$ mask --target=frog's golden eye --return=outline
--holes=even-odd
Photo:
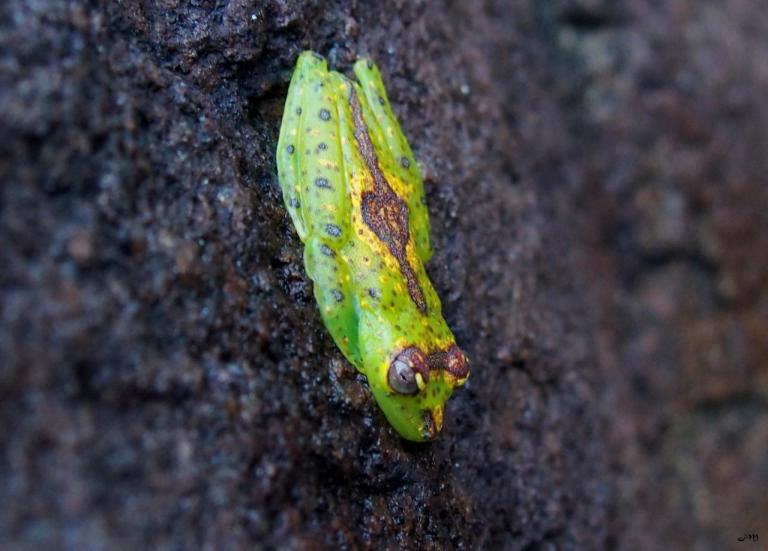
[[[388,382],[390,387],[397,393],[407,395],[416,394],[425,384],[429,379],[429,371],[426,359],[424,355],[419,348],[412,346],[402,351],[392,362],[388,370]]]

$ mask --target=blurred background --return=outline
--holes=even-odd
[[[0,7],[0,470],[0,546],[7,549],[469,548],[474,549],[762,549],[768,540],[768,14],[761,0],[328,1],[256,0],[73,2],[6,0]],[[392,104],[424,173],[435,252],[428,267],[448,322],[473,362],[471,381],[449,403],[442,437],[428,446],[403,442],[381,416],[362,376],[346,363],[322,325],[302,263],[302,246],[283,207],[273,160],[285,94],[297,55],[312,48],[348,75],[354,59],[367,54],[379,64]]]

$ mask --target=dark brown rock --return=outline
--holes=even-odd
[[[464,3],[398,2],[387,10],[374,3],[274,1],[100,3],[8,0],[0,8],[0,446],[0,541],[24,548],[440,548],[575,549],[728,548],[744,530],[768,532],[766,488],[768,360],[768,223],[766,70],[768,21],[757,0],[733,3],[576,0]],[[426,177],[436,255],[428,266],[450,325],[474,366],[470,380],[448,405],[443,435],[430,446],[405,443],[389,428],[360,375],[345,362],[322,326],[302,264],[302,247],[284,211],[273,158],[287,85],[297,54],[308,47],[325,54],[334,68],[346,71],[357,56],[371,55],[382,69],[392,102]]]

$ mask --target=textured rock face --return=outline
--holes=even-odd
[[[560,1],[460,3],[399,2],[392,10],[343,2],[110,2],[99,8],[80,3],[8,1],[0,7],[0,324],[0,541],[33,547],[293,547],[642,548],[731,546],[744,531],[766,531],[768,468],[768,188],[766,184],[768,20],[756,0],[732,2],[727,10],[713,2]],[[378,411],[363,379],[345,362],[322,326],[301,261],[302,248],[282,205],[275,174],[274,151],[289,76],[298,53],[309,47],[325,54],[336,69],[347,70],[359,53],[374,56],[425,175],[436,255],[428,268],[458,342],[473,360],[472,378],[448,405],[443,436],[432,445],[411,445],[398,438]]]
[[[587,137],[577,146],[583,198],[584,263],[592,266],[590,304],[595,314],[598,356],[608,385],[609,404],[625,419],[610,422],[623,469],[616,498],[622,503],[615,537],[629,549],[678,548],[717,549],[738,548],[741,535],[768,531],[768,336],[768,158],[762,153],[768,143],[768,111],[764,99],[768,90],[768,18],[755,2],[720,3],[679,0],[655,6],[653,2],[627,2],[623,12],[594,7],[587,21],[602,23],[587,30],[559,33],[560,50],[583,69],[584,85],[576,127]],[[564,68],[558,81],[566,88],[571,74]]]

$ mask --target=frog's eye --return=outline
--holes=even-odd
[[[395,359],[391,364],[388,373],[388,381],[391,388],[396,392],[400,394],[414,394],[418,392],[418,386],[416,380],[415,373],[411,367],[404,361],[400,359]]]
[[[428,380],[428,368],[424,354],[417,347],[409,347],[402,351],[393,361],[390,365],[388,372],[388,381],[389,385],[396,393],[407,395],[415,394],[425,385]]]
[[[428,369],[439,370],[443,370],[451,374],[461,385],[469,375],[470,366],[467,357],[457,345],[453,345],[445,350],[431,354],[427,359]]]

